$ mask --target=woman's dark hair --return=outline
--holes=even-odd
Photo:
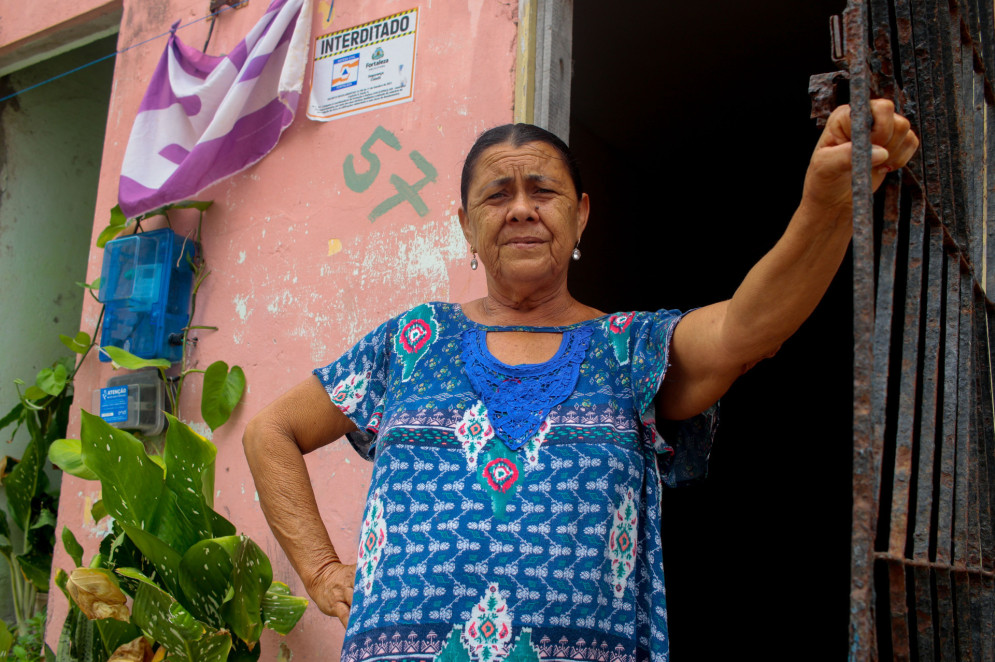
[[[499,126],[488,130],[479,136],[467,155],[462,169],[460,190],[462,207],[466,210],[468,189],[474,170],[481,155],[486,149],[499,144],[509,143],[516,148],[529,143],[536,142],[546,143],[556,149],[566,163],[578,200],[584,191],[578,162],[565,143],[554,134],[542,128],[529,124],[519,123]]]

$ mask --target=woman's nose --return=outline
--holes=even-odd
[[[514,196],[509,207],[508,214],[508,220],[513,221],[533,221],[537,220],[537,207],[533,203],[529,196],[524,193],[519,193]]]

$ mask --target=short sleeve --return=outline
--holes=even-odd
[[[373,460],[377,435],[384,410],[384,402],[389,376],[391,327],[396,326],[389,320],[368,334],[347,352],[331,364],[315,369],[312,373],[318,377],[334,405],[356,424],[358,430],[346,436],[359,454],[366,459]]]
[[[681,486],[703,480],[707,474],[708,461],[718,421],[718,403],[704,412],[684,421],[656,420],[655,399],[669,367],[669,350],[675,328],[685,313],[675,310],[661,310],[654,313],[635,314],[631,327],[631,360],[632,382],[637,412],[641,422],[651,432],[663,483],[671,487]]]

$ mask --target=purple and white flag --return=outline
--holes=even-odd
[[[194,196],[207,187],[256,163],[274,147],[282,133],[292,123],[301,92],[310,38],[311,0],[273,0],[263,17],[229,54],[222,57],[206,55],[180,41],[174,31],[158,64],[134,122],[122,166],[119,191],[120,208],[129,219],[161,206]]]

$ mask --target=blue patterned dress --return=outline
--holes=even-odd
[[[432,302],[417,307],[381,325],[335,363],[315,370],[333,401],[360,429],[349,438],[361,455],[375,462],[362,526],[353,605],[342,653],[343,662],[387,661],[516,662],[547,660],[614,662],[665,662],[669,655],[660,530],[660,487],[703,477],[716,419],[713,411],[658,432],[652,402],[666,371],[668,346],[680,314],[675,311],[615,314],[564,327],[485,327],[467,319],[458,305]],[[486,331],[562,332],[559,352],[546,363],[512,366],[499,362],[486,350]]]

